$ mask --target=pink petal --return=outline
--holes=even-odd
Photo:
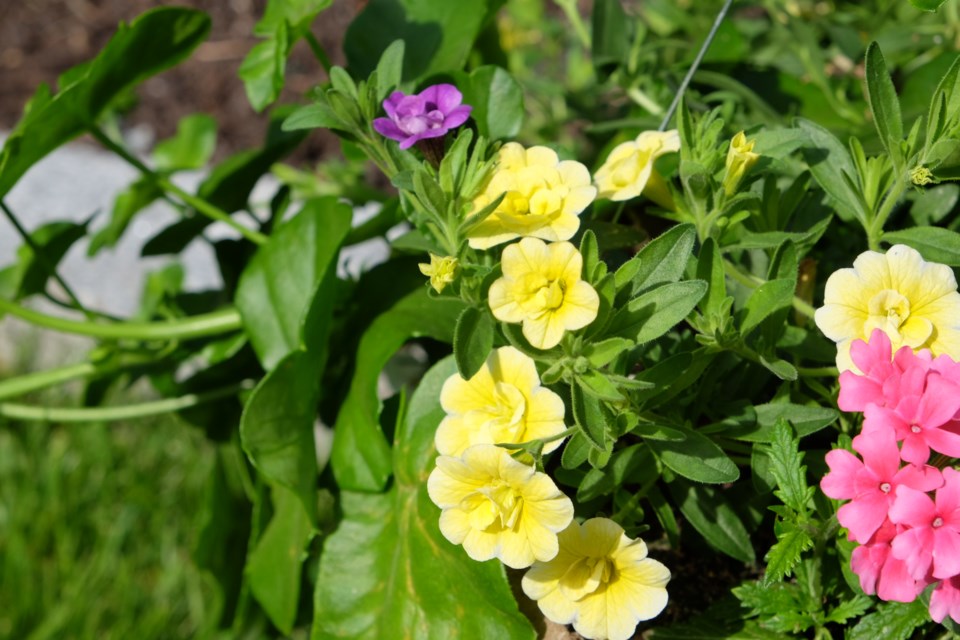
[[[960,574],[960,532],[945,525],[933,530],[933,577],[940,579],[947,579]]]
[[[900,468],[900,454],[893,432],[888,430],[879,430],[868,433],[862,433],[854,438],[852,444],[853,448],[863,456],[864,466],[872,470],[881,481],[891,481]]]
[[[923,583],[913,579],[908,570],[906,563],[889,554],[880,572],[880,576],[877,588],[877,596],[883,600],[908,603],[914,601],[923,588]]]
[[[960,386],[950,381],[939,374],[932,373],[927,376],[926,388],[922,396],[917,410],[918,416],[918,423],[927,428],[933,428],[941,426],[952,419],[960,409]]]
[[[909,433],[904,439],[901,449],[901,457],[904,461],[918,465],[923,465],[928,462],[930,455],[930,449],[925,436],[926,432],[922,431],[918,434]]]
[[[954,621],[960,624],[960,582],[955,578],[940,583],[932,593],[930,599],[929,610],[931,617],[935,622],[941,623],[948,614]]]
[[[927,492],[935,490],[943,485],[943,476],[937,468],[926,465],[920,466],[911,464],[907,464],[896,474],[892,484],[899,485],[904,485],[922,492]]]
[[[824,494],[831,498],[838,499],[851,499],[857,495],[855,480],[856,473],[863,468],[863,463],[854,455],[848,451],[841,449],[834,449],[827,453],[825,458],[830,470],[821,480],[820,487]]]
[[[889,545],[883,544],[881,545],[865,545],[856,547],[851,554],[851,568],[858,576],[862,590],[869,595],[875,594],[878,579],[882,568],[889,554]]]
[[[457,107],[462,103],[462,94],[453,84],[438,84],[426,88],[418,95],[426,102],[433,102],[442,113],[446,114]]]
[[[925,429],[922,434],[929,447],[938,452],[953,457],[960,457],[960,435],[953,431],[942,428]]]
[[[891,543],[891,552],[894,557],[905,562],[907,570],[912,577],[919,580],[925,577],[929,569],[932,559],[933,537],[929,528],[914,528],[905,531],[897,535]]]
[[[894,434],[896,439],[900,439],[902,436],[900,430],[905,426],[903,421],[897,413],[890,408],[878,406],[879,405],[871,404],[864,409],[864,422],[862,428],[862,433],[870,433],[876,431],[888,431]]]
[[[840,508],[837,513],[838,521],[849,530],[852,538],[862,544],[868,542],[874,533],[886,519],[889,505],[886,494],[876,490],[876,493],[861,495]]]
[[[952,468],[948,467],[943,470],[942,474],[944,482],[943,486],[936,491],[935,498],[936,510],[941,514],[946,515],[950,514],[960,508],[960,472]]]
[[[383,107],[385,111],[391,119],[396,119],[396,108],[399,104],[407,95],[400,91],[393,91],[390,95],[383,103]]]
[[[881,384],[870,378],[858,375],[847,369],[839,375],[840,389],[838,400],[838,405],[841,410],[848,412],[863,412],[868,405],[872,403],[882,406],[886,404]]]
[[[902,524],[914,527],[928,527],[935,516],[936,510],[934,503],[926,494],[906,486],[901,485],[896,488],[896,497],[889,511],[890,520],[896,524]]]

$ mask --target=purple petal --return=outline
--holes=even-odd
[[[468,105],[462,105],[455,108],[446,115],[444,122],[444,126],[448,129],[452,129],[461,126],[470,117],[473,107]]]
[[[462,103],[463,97],[461,93],[454,85],[448,84],[440,84],[430,88],[435,90],[433,101],[444,114],[448,114]]]
[[[375,118],[372,123],[373,127],[377,132],[386,137],[398,141],[403,141],[406,136],[390,118]]]
[[[412,146],[423,137],[423,134],[410,135],[412,136],[407,137],[400,142],[399,148],[402,150],[408,149]]]
[[[422,116],[424,112],[425,101],[420,96],[414,95],[410,95],[403,98],[400,102],[396,104],[396,112],[398,119],[406,117]]]
[[[390,95],[383,103],[383,107],[385,111],[391,119],[396,119],[396,107],[407,95],[400,91],[393,91]]]
[[[447,128],[445,126],[438,128],[425,130],[419,137],[421,139],[435,138],[444,136],[447,132]]]

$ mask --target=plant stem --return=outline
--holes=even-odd
[[[866,230],[868,237],[868,245],[870,250],[876,251],[880,251],[880,239],[883,234],[883,228],[907,187],[909,182],[905,179],[901,177],[895,184],[886,195],[880,208]]]
[[[829,377],[834,378],[839,376],[839,371],[837,367],[826,366],[822,367],[795,367],[800,375],[811,377]]]
[[[677,108],[681,99],[703,59],[734,0],[726,0],[718,14],[706,38],[686,75],[681,83],[673,100],[666,113],[658,131],[665,131]]]
[[[132,366],[147,364],[156,364],[161,356],[154,352],[119,361],[99,364],[90,362],[85,362],[17,376],[0,381],[0,400],[8,399],[80,378],[99,377]]]
[[[242,329],[242,322],[238,311],[232,307],[209,313],[182,319],[158,322],[94,322],[73,320],[47,315],[0,298],[0,314],[8,313],[35,325],[66,333],[105,339],[121,339],[145,341],[154,340],[185,340],[222,334]]]
[[[70,299],[74,308],[82,312],[88,319],[93,320],[96,316],[82,305],[72,288],[62,279],[57,270],[56,266],[48,257],[20,223],[17,217],[0,197],[0,208],[37,259],[46,270],[49,276],[53,278],[65,292]]]
[[[725,273],[735,280],[752,289],[755,289],[766,282],[762,279],[742,272],[739,268],[728,261],[724,259],[724,267]],[[801,298],[794,296],[792,300],[792,307],[800,313],[810,318],[814,318],[815,311],[814,307]]]
[[[590,49],[591,45],[591,37],[587,30],[579,13],[576,0],[554,0],[555,4],[560,7],[569,21],[579,41],[584,48]]]
[[[171,413],[234,395],[238,392],[252,387],[252,381],[247,381],[242,383],[203,393],[186,395],[174,398],[123,406],[103,407],[53,408],[7,403],[0,403],[0,416],[14,420],[71,423],[103,422],[134,419]]]
[[[237,222],[226,212],[203,199],[188,193],[176,185],[166,177],[152,170],[129,152],[106,135],[103,131],[96,127],[92,127],[88,130],[102,145],[122,158],[164,190],[175,195],[184,203],[205,216],[228,225],[247,239],[257,245],[263,245],[270,239],[266,236]]]
[[[328,75],[333,65],[324,50],[322,46],[314,34],[308,30],[305,37],[308,44],[315,57]]]

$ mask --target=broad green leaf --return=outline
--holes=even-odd
[[[707,283],[700,280],[688,281],[664,284],[639,296],[631,301],[615,315],[607,332],[612,335],[630,338],[641,344],[660,337],[686,318],[707,291]]]
[[[631,20],[624,11],[620,0],[598,0],[593,4],[591,53],[593,64],[597,69],[609,71],[626,62],[630,47],[630,34]]]
[[[352,213],[350,207],[330,197],[307,201],[299,213],[276,230],[268,243],[259,249],[242,274],[237,290],[236,303],[253,346],[265,369],[269,370],[288,353],[302,346],[309,348],[314,346],[313,332],[324,330],[324,326],[301,328],[312,306],[321,305],[330,308],[332,290],[330,286],[336,275],[336,263],[340,246],[350,228]]]
[[[451,638],[502,638],[506,640],[534,640],[534,630],[517,608],[501,564],[495,560],[481,563],[471,560],[460,546],[452,544],[441,535],[438,525],[440,510],[430,501],[425,485],[434,460],[433,435],[445,414],[439,404],[440,389],[447,378],[457,372],[453,360],[448,358],[430,370],[412,396],[405,418],[401,421],[392,458],[396,473],[395,484],[384,494],[368,494],[346,491],[341,494],[343,521],[325,543],[316,584],[312,639],[349,638],[353,640],[407,639],[444,640]]]
[[[784,529],[779,533],[777,542],[772,546],[763,559],[767,563],[763,580],[767,584],[779,582],[791,574],[794,568],[800,560],[802,553],[813,547],[813,540],[805,530],[789,523],[785,523]]]
[[[598,342],[591,342],[585,345],[581,354],[590,361],[591,365],[597,368],[601,368],[613,361],[616,357],[634,347],[634,341],[624,338],[618,338],[614,337]]]
[[[945,0],[910,0],[910,4],[923,11],[934,12],[947,1]]]
[[[817,406],[810,406],[787,403],[772,403],[755,406],[757,418],[756,424],[736,427],[722,431],[724,436],[752,442],[759,442],[770,443],[773,437],[775,424],[781,419],[785,419],[792,424],[799,438],[816,432],[827,426],[836,420],[839,414],[835,409]]]
[[[906,640],[913,637],[915,629],[930,621],[928,609],[920,597],[910,603],[888,602],[878,604],[876,611],[863,617],[848,631],[847,640]]]
[[[954,208],[960,198],[960,185],[954,184],[942,184],[924,190],[913,203],[909,213],[915,225],[922,226],[938,223],[946,217]]]
[[[484,364],[493,347],[495,325],[492,317],[487,310],[471,306],[464,309],[458,318],[454,333],[453,347],[455,359],[460,376],[466,379],[472,378]]]
[[[657,439],[649,439],[645,441],[666,466],[682,476],[698,482],[715,484],[733,483],[740,475],[738,467],[711,439],[691,429],[675,425],[674,428],[682,432],[686,437],[682,441]]]
[[[397,89],[402,80],[402,73],[405,50],[404,40],[394,40],[384,51],[377,65],[376,71],[377,75],[377,101],[383,101],[392,91]]]
[[[604,469],[590,469],[581,482],[576,495],[578,502],[585,502],[600,496],[609,494],[626,482],[628,478],[631,483],[644,484],[655,479],[658,475],[657,465],[649,448],[643,444],[636,444],[618,451],[612,455],[610,462]],[[640,468],[640,474],[632,473]]]
[[[873,114],[873,119],[881,140],[894,162],[895,167],[901,159],[900,143],[903,139],[903,127],[900,106],[894,86],[878,43],[872,41],[866,50],[865,67],[868,100]]]
[[[885,232],[881,240],[890,244],[905,244],[919,251],[926,260],[954,266],[960,266],[960,233],[940,227],[923,226],[910,228],[900,231]]]
[[[740,336],[745,336],[765,319],[774,313],[791,305],[796,284],[795,279],[783,278],[765,282],[752,292],[745,305],[745,311],[740,326]]]
[[[174,7],[163,7],[146,12],[127,25],[122,23],[115,34],[96,58],[77,69],[68,86],[52,97],[44,86],[35,95],[28,110],[6,140],[0,156],[0,198],[4,197],[24,173],[35,163],[56,148],[86,131],[110,105],[114,99],[148,77],[175,65],[188,56],[192,50],[206,38],[210,27],[209,16],[199,11]]]
[[[724,246],[723,250],[727,252],[739,249],[767,249],[777,247],[785,241],[789,240],[796,244],[801,255],[805,254],[820,238],[830,226],[834,218],[828,215],[805,231],[801,232],[770,231],[766,232],[756,232],[744,231],[734,243]]]
[[[34,243],[40,249],[41,255],[37,255],[29,245],[23,244],[17,248],[17,260],[11,279],[11,283],[16,283],[15,299],[22,299],[45,291],[51,268],[55,268],[74,244],[86,235],[87,223],[58,221],[44,224],[29,234]]]
[[[461,70],[487,16],[488,4],[486,0],[463,0],[453,3],[446,0],[371,0],[349,26],[343,46],[351,72],[357,77],[366,77],[374,70],[387,47],[399,38],[405,43],[402,78],[408,83],[431,75]]]
[[[454,75],[458,89],[463,93],[463,103],[473,106],[471,117],[477,125],[480,134],[490,140],[507,139],[513,138],[519,133],[525,114],[522,88],[507,70],[491,65],[486,65],[475,69],[469,73],[459,72]]]
[[[714,313],[720,311],[722,301],[727,297],[725,277],[722,256],[713,238],[707,238],[702,245],[698,259],[696,273],[697,278],[707,283],[708,287],[706,295],[697,304],[704,314]]]
[[[580,433],[576,431],[568,440],[561,455],[561,466],[565,469],[574,469],[580,466],[587,461],[589,452],[592,448],[592,445],[588,439]]]
[[[273,515],[268,525],[247,558],[245,571],[250,589],[274,625],[284,634],[290,634],[295,623],[300,596],[302,562],[307,556],[305,549],[314,534],[314,529],[296,494],[282,486],[276,486],[272,489]]]
[[[316,491],[317,467],[313,432],[319,391],[319,371],[316,362],[317,356],[298,349],[285,356],[260,382],[248,398],[241,418],[240,433],[243,449],[259,472],[269,481],[286,487],[297,495],[310,522],[316,522]]]
[[[588,394],[593,396],[599,400],[609,402],[621,402],[625,400],[623,395],[612,381],[606,375],[595,370],[589,370],[576,376],[581,388]]]
[[[630,289],[631,298],[662,284],[676,282],[683,276],[696,239],[696,233],[693,224],[680,224],[650,242],[633,259],[641,263],[633,278]]]
[[[115,246],[125,231],[136,213],[149,205],[162,195],[161,191],[151,179],[142,178],[133,182],[116,197],[109,222],[91,237],[87,255],[91,257],[97,254],[101,249]]]
[[[282,127],[284,131],[296,131],[306,129],[322,128],[347,130],[348,126],[324,103],[319,102],[300,107],[290,114],[283,123]]]
[[[695,484],[679,479],[667,486],[684,516],[712,547],[739,561],[753,564],[756,560],[755,553],[745,526],[724,496],[722,491],[710,486]]]
[[[611,444],[608,440],[606,435],[608,430],[607,417],[603,410],[601,402],[595,396],[583,390],[580,384],[572,384],[571,389],[571,407],[575,423],[586,440],[594,448],[601,451],[610,451]]]
[[[464,306],[459,300],[444,298],[431,298],[424,288],[405,297],[370,324],[360,341],[356,356],[356,365],[349,389],[336,420],[331,465],[339,486],[345,490],[378,492],[383,490],[391,474],[390,446],[380,426],[379,420],[381,405],[377,395],[377,382],[385,364],[407,340],[416,337],[429,337],[446,342],[452,342],[454,325]]]
[[[808,136],[806,144],[801,150],[813,176],[828,195],[836,201],[838,206],[853,214],[862,225],[866,225],[869,217],[862,194],[858,192],[844,176],[858,185],[858,173],[848,150],[835,136],[826,129],[812,122],[802,119],[797,119],[797,127]]]
[[[174,171],[200,169],[204,167],[212,156],[216,146],[216,120],[207,114],[195,114],[182,118],[178,123],[177,131],[174,136],[159,143],[155,146],[152,156],[157,169],[161,171]]]

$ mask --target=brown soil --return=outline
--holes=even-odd
[[[158,140],[172,134],[180,117],[197,112],[211,113],[219,123],[217,159],[237,150],[260,145],[265,131],[267,117],[252,110],[236,72],[248,51],[258,41],[250,34],[266,4],[266,0],[180,0],[176,2],[157,0],[11,0],[0,3],[0,130],[12,128],[19,119],[23,106],[41,83],[54,84],[59,73],[94,56],[114,32],[119,21],[129,21],[150,8],[174,4],[203,10],[212,17],[212,29],[208,38],[186,62],[145,82],[138,90],[139,101],[124,117],[124,126],[148,126]],[[314,32],[334,64],[343,64],[342,42],[345,29],[362,5],[362,0],[335,0],[314,24]],[[307,90],[325,79],[325,74],[304,41],[296,46],[287,66],[287,86],[279,102],[298,102]],[[314,134],[299,155],[302,159],[320,157],[338,148],[332,138]]]

